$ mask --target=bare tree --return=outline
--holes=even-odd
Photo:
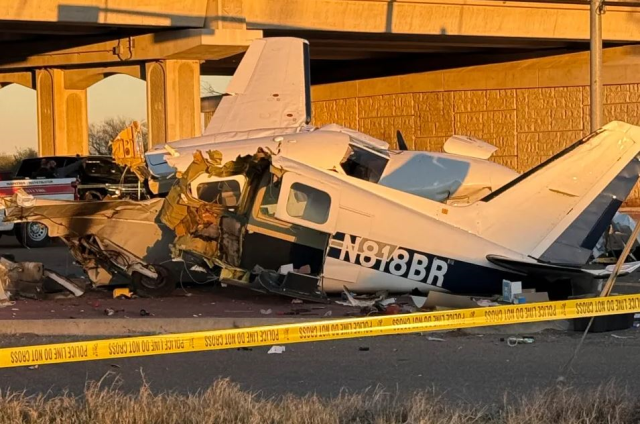
[[[128,127],[134,120],[122,117],[112,117],[100,123],[92,123],[89,127],[89,153],[95,155],[111,155],[111,143],[121,131]],[[141,122],[141,130],[143,143],[145,151],[148,149],[148,132],[147,121]]]
[[[16,148],[16,152],[13,154],[0,154],[0,172],[6,173],[11,172],[11,173],[15,172],[20,165],[23,159],[32,158],[38,157],[38,153],[35,149],[31,148]]]

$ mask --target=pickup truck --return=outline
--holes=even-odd
[[[37,198],[64,200],[73,200],[77,199],[77,178],[28,179],[0,181],[0,196],[11,196],[21,189]],[[43,247],[49,244],[50,240],[47,227],[42,224],[35,222],[30,222],[22,224],[3,223],[4,211],[0,209],[0,234],[7,234],[14,233],[22,246],[32,248]]]
[[[112,198],[127,198],[133,200],[143,200],[149,197],[148,189],[131,170],[116,163],[112,157],[94,155],[92,156],[54,156],[24,159],[16,173],[14,179],[33,179],[41,165],[42,160],[55,161],[57,169],[71,167],[79,161],[84,161],[84,165],[79,168],[68,177],[78,177],[77,191],[79,200],[101,200],[107,197]]]
[[[8,181],[0,181],[0,196],[10,196],[21,188],[31,195],[48,199],[67,200],[102,200],[103,198],[141,200],[151,197],[148,188],[136,175],[133,171],[116,163],[111,156],[52,156],[24,159],[12,179]],[[22,224],[2,223],[2,215],[0,215],[0,234],[14,233],[22,245],[30,248],[47,246],[50,242],[47,227],[38,223],[28,223]],[[51,176],[38,177],[42,162],[55,162],[57,171],[65,170],[63,179]]]

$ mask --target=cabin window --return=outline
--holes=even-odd
[[[236,180],[227,180],[223,181],[215,181],[205,182],[197,185],[197,198],[203,201],[215,203],[228,207],[232,207],[237,206],[240,200],[241,192],[240,183]]]
[[[293,183],[288,196],[287,205],[287,214],[293,218],[297,218],[318,224],[322,224],[326,223],[329,217],[331,202],[331,198],[327,193],[306,185],[299,183]]]
[[[262,198],[260,202],[259,213],[260,216],[268,218],[275,218],[277,203],[280,191],[280,181],[278,180],[276,181],[271,181],[264,189],[264,193]]]
[[[358,146],[351,144],[341,163],[343,169],[347,175],[367,181],[377,183],[380,179],[389,160],[382,155]]]

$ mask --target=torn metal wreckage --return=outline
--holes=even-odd
[[[6,221],[37,221],[46,225],[52,237],[61,237],[96,286],[130,281],[138,295],[158,296],[172,291],[177,281],[186,278],[235,285],[312,300],[326,300],[327,294],[342,292],[344,287],[355,293],[431,291],[471,295],[501,294],[503,280],[523,281],[523,288],[547,292],[552,300],[589,290],[596,275],[583,268],[597,243],[637,181],[640,170],[640,127],[614,121],[575,143],[523,175],[488,160],[496,147],[469,137],[452,136],[444,145],[445,153],[412,151],[398,132],[399,150],[392,150],[386,142],[340,125],[310,126],[308,42],[295,38],[273,38],[254,41],[245,55],[203,136],[158,146],[144,155],[150,190],[163,198],[140,201],[65,202],[36,199],[34,206],[5,197]]]
[[[78,297],[84,294],[84,285],[75,281],[73,281],[45,268],[42,263],[36,262],[15,262],[5,257],[0,257],[0,308],[13,305],[16,298],[27,298],[40,300],[47,298],[72,297]]]

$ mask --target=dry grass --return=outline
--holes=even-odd
[[[204,392],[191,395],[166,394],[154,395],[145,386],[136,395],[127,395],[113,388],[102,388],[97,384],[89,385],[83,398],[66,395],[53,398],[29,397],[19,393],[0,393],[0,423],[58,423],[62,424],[91,423],[101,424],[174,423],[186,424],[265,423],[446,423],[450,424],[475,423],[525,424],[530,423],[588,424],[593,423],[635,423],[640,421],[640,400],[609,385],[593,391],[586,392],[568,388],[555,388],[520,398],[506,396],[503,405],[488,407],[451,403],[440,398],[432,391],[423,391],[407,397],[399,397],[377,390],[359,394],[343,394],[330,400],[311,395],[305,397],[287,396],[271,399],[264,399],[239,389],[237,385],[222,379]]]

